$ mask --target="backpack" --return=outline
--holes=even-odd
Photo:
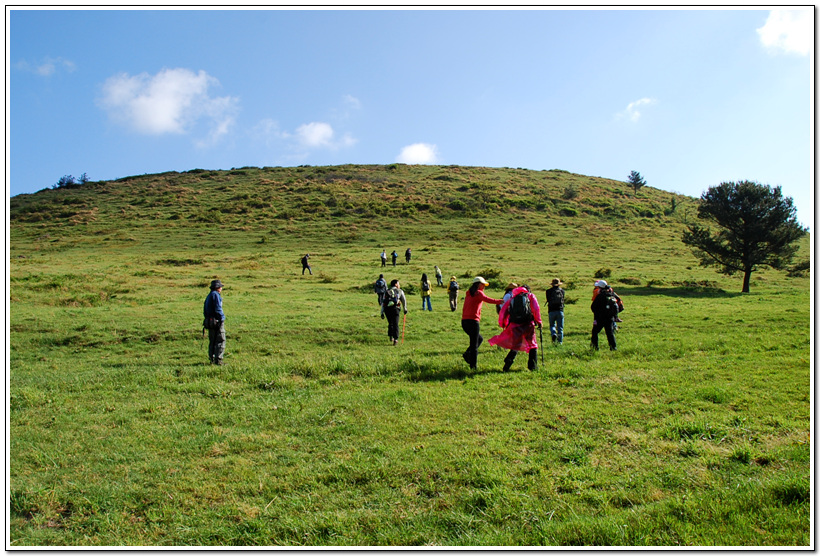
[[[564,290],[559,288],[551,288],[546,290],[546,294],[548,306],[559,306],[563,307],[564,303]]]
[[[423,282],[422,285],[422,291],[426,291],[425,292],[430,290],[430,286],[429,282]]]
[[[514,296],[510,301],[509,316],[510,321],[517,324],[528,324],[533,320],[533,316],[530,304],[529,292],[524,291]]]
[[[377,279],[374,286],[374,290],[376,293],[383,292],[387,289],[386,287],[386,283],[384,279]]]
[[[391,288],[386,291],[383,302],[385,308],[391,308],[395,307],[398,308],[400,304],[399,301],[399,296],[397,288]]]
[[[609,317],[617,317],[619,310],[619,305],[618,300],[611,288],[601,289],[598,295],[603,297],[601,303],[604,307],[604,314]]]
[[[455,281],[451,281],[449,285],[448,290],[452,292],[456,292],[459,290],[459,286],[457,282]]]

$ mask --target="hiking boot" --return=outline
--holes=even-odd
[[[553,335],[552,337],[552,341],[553,343],[557,342],[558,339],[557,336]]]

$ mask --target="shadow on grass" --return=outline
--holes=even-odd
[[[739,292],[728,292],[720,288],[710,287],[689,286],[659,287],[642,287],[616,286],[616,292],[621,296],[653,296],[658,295],[687,298],[732,298],[744,295]]]

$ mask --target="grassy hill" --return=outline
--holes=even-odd
[[[680,240],[685,221],[695,214],[695,200],[645,186],[636,194],[623,182],[553,171],[398,165],[205,170],[138,176],[16,196],[10,200],[10,545],[143,545],[358,546],[389,545],[806,546],[810,544],[810,278],[763,270],[753,274],[752,294],[739,294],[741,280],[701,269]],[[460,359],[467,341],[441,287],[433,292],[433,312],[420,312],[419,277],[437,265],[466,285],[477,273],[491,279],[488,295],[499,297],[507,281],[530,284],[541,302],[551,278],[561,277],[567,290],[565,345],[541,345],[545,363],[530,373],[520,356],[511,372],[501,373],[504,352],[483,344],[475,372]],[[606,275],[627,304],[616,353],[589,350],[589,300],[595,275]],[[212,278],[223,280],[228,337],[225,367],[209,366],[201,331],[202,303]],[[379,273],[402,280],[410,305],[403,344],[390,347],[371,286]],[[380,269],[378,253],[413,248],[413,261]],[[481,330],[486,339],[497,332],[493,308],[485,307]],[[314,275],[302,275],[298,257],[310,251]]]

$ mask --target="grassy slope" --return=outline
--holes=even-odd
[[[11,543],[15,545],[745,545],[809,545],[809,280],[764,270],[753,275],[752,294],[740,296],[740,280],[701,269],[679,240],[683,221],[694,213],[694,200],[647,187],[634,196],[624,183],[555,171],[390,165],[196,171],[128,178],[11,199]],[[434,313],[421,313],[419,296],[411,295],[405,344],[391,349],[369,286],[379,273],[378,252],[410,247],[415,259],[385,273],[411,287],[437,263],[448,276],[496,275],[489,295],[509,279],[531,284],[539,296],[554,275],[568,283],[567,334],[563,348],[545,347],[546,364],[531,374],[519,360],[511,373],[499,373],[504,352],[484,346],[474,373],[460,359],[466,340],[442,290],[433,292]],[[590,282],[605,267],[627,305],[618,354],[588,351]],[[229,333],[227,367],[207,367],[198,323],[209,280],[222,278]],[[309,250],[313,256],[314,277],[301,277],[298,257]],[[486,338],[496,331],[489,306],[481,325]]]

